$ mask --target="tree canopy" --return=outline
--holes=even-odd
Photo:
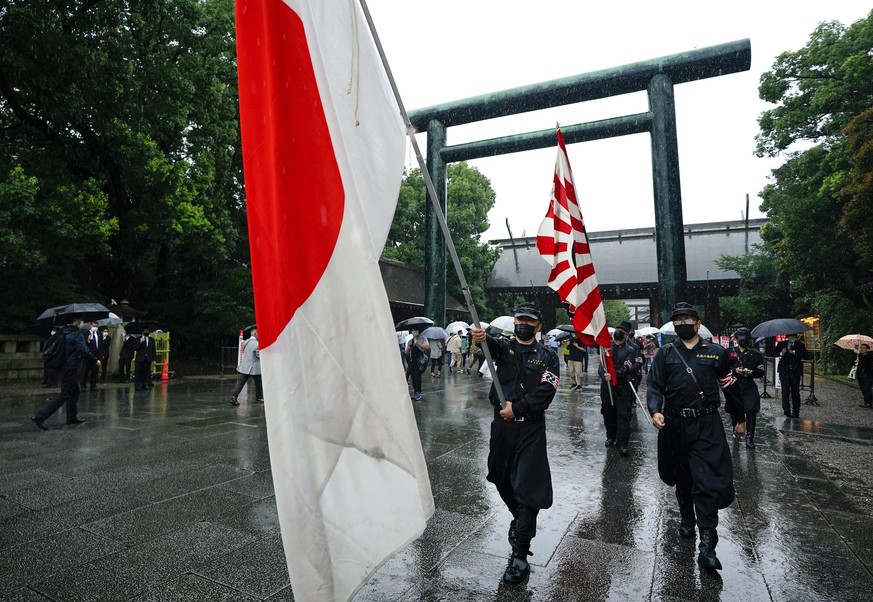
[[[4,281],[17,283],[0,293],[7,310],[0,318],[0,331],[31,322],[42,306],[85,300],[131,299],[168,328],[185,324],[187,332],[213,334],[252,319],[238,124],[232,3],[221,0],[160,0],[81,2],[70,0],[10,0],[0,14],[0,137],[5,151],[0,158],[0,243]]]
[[[515,299],[505,300],[486,297],[484,286],[499,255],[499,251],[479,241],[479,237],[489,226],[487,216],[495,201],[495,194],[487,177],[465,162],[447,165],[447,189],[446,216],[448,225],[475,303],[482,318],[492,314],[506,313]],[[384,256],[424,268],[425,262],[425,206],[429,202],[423,177],[420,170],[416,168],[405,174],[395,215],[384,251]],[[447,261],[447,291],[457,299],[463,301],[463,295],[457,275],[450,261]]]
[[[869,332],[873,326],[870,315],[873,277],[873,231],[870,227],[870,210],[873,206],[873,84],[873,12],[848,27],[836,22],[823,23],[814,30],[804,48],[780,54],[770,71],[760,77],[759,97],[776,105],[760,115],[757,154],[771,156],[784,155],[787,161],[772,172],[772,181],[762,192],[762,208],[771,221],[762,231],[763,245],[748,256],[723,258],[720,266],[740,272],[743,282],[740,297],[725,304],[733,319],[750,325],[763,318],[792,314],[820,314],[824,332],[823,358],[829,368],[842,367],[852,358],[832,346],[835,339],[849,332]]]

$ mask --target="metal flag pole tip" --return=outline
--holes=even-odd
[[[406,128],[407,134],[421,170],[431,202],[434,207],[436,216],[460,283],[467,306],[474,324],[477,329],[481,328],[480,320],[449,229],[445,218],[440,207],[435,187],[415,137],[416,132],[409,118],[398,89],[367,4],[366,0],[359,0],[363,12],[378,52],[393,94]],[[501,408],[505,407],[506,401],[504,393],[497,377],[496,370],[487,344],[481,345],[499,400]]]

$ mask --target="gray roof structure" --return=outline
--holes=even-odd
[[[401,262],[383,257],[379,259],[380,270],[395,322],[411,317],[424,315],[424,270]],[[466,306],[450,295],[446,293],[445,304],[447,315],[454,320],[467,314]]]
[[[655,240],[655,227],[615,231],[589,232],[589,243],[598,281],[604,298],[622,299],[641,299],[654,297],[657,293],[657,262]],[[759,230],[766,219],[748,220],[748,231],[745,221],[735,221],[688,225],[684,226],[688,288],[687,295],[692,298],[706,288],[722,296],[735,294],[739,284],[739,276],[735,272],[722,270],[714,262],[723,255],[742,255],[761,241]],[[504,239],[489,241],[503,248],[485,287],[495,293],[516,293],[535,292],[548,286],[549,266],[540,256],[536,247],[536,236],[520,239]]]

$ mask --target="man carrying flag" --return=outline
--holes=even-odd
[[[571,169],[562,132],[557,130],[558,151],[551,199],[548,211],[538,230],[537,247],[543,259],[552,266],[548,284],[569,307],[569,311],[573,314],[573,325],[580,340],[587,346],[599,345],[601,349],[601,361],[610,375],[613,385],[618,383],[610,352],[611,340],[582,216],[578,203]]]
[[[416,424],[397,353],[393,324],[378,262],[393,217],[402,176],[405,148],[404,127],[360,6],[346,0],[236,0],[239,89],[247,213],[272,473],[285,552],[295,599],[310,601],[349,600],[386,559],[421,535],[435,508]],[[367,354],[346,352],[367,346]]]

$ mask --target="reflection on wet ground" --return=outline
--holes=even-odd
[[[438,509],[424,535],[385,564],[357,595],[356,600],[868,600],[873,582],[873,521],[864,496],[850,495],[782,437],[776,428],[833,431],[829,425],[791,426],[765,409],[753,451],[732,440],[737,501],[721,515],[719,555],[725,568],[719,575],[702,573],[695,564],[696,545],[677,536],[679,517],[672,492],[657,479],[654,432],[639,407],[633,426],[630,458],[605,447],[597,381],[591,374],[584,390],[570,393],[566,381],[548,413],[547,428],[555,494],[554,507],[541,513],[529,580],[519,586],[505,587],[500,581],[509,551],[505,536],[510,517],[492,486],[484,481],[491,413],[486,398],[488,382],[474,375],[448,374],[425,382],[424,399],[414,404]],[[293,600],[284,565],[270,471],[263,407],[248,402],[235,409],[226,403],[233,381],[203,378],[160,384],[146,393],[113,384],[81,396],[80,413],[88,422],[78,427],[61,426],[63,410],[48,423],[52,430],[40,433],[26,420],[46,392],[35,387],[6,389],[0,419],[0,597],[5,600]]]

